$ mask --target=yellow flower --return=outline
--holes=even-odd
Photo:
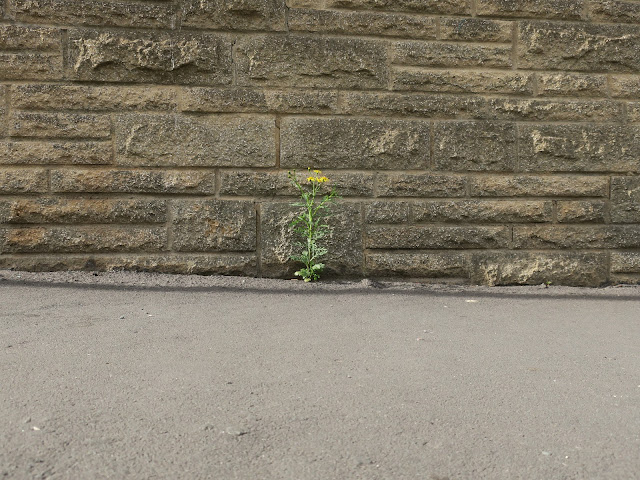
[[[319,170],[314,170],[313,172],[317,174],[321,174],[322,172]]]
[[[315,182],[317,179],[314,177],[309,177],[308,176],[307,181],[311,182]]]
[[[316,180],[320,183],[323,183],[329,181],[329,179],[325,176],[321,177]]]

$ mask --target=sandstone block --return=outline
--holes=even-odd
[[[359,10],[372,10],[403,11],[416,13],[433,14],[450,14],[463,15],[471,13],[470,0],[422,0],[418,1],[412,0],[326,0],[326,7],[331,8],[339,8]]]
[[[13,108],[24,110],[70,110],[93,111],[160,111],[175,110],[177,105],[176,94],[175,90],[170,87],[130,86],[96,86],[74,85],[34,84],[11,85],[11,104]]]
[[[53,192],[70,193],[117,193],[200,194],[209,195],[215,193],[215,174],[209,171],[195,170],[181,170],[177,171],[165,170],[115,170],[75,169],[55,169],[51,171],[51,187]]]
[[[608,121],[619,122],[623,115],[622,103],[606,100],[553,100],[505,98],[494,98],[487,101],[484,116],[478,117],[493,120],[561,121],[576,122],[595,122]]]
[[[544,74],[538,74],[538,94],[542,96],[560,96],[583,97],[603,97],[607,96],[607,79],[605,75],[593,74],[569,73],[554,73]]]
[[[222,116],[218,117],[188,117],[177,115],[149,115],[127,114],[117,116],[115,132],[116,146],[116,163],[125,166],[218,166],[253,167],[275,166],[276,159],[275,146],[275,127],[274,118],[265,116],[237,117]]]
[[[374,225],[367,228],[367,234],[366,247],[376,249],[458,249],[467,248],[471,249],[500,248],[505,248],[509,247],[511,236],[510,228],[501,226],[436,226],[432,225],[406,226],[384,226]]]
[[[132,199],[92,199],[56,198],[45,197],[36,199],[26,198],[14,200],[0,200],[0,223],[21,224],[54,223],[155,223],[165,222],[167,217],[166,212],[167,208],[165,200]]]
[[[394,13],[353,12],[318,10],[292,9],[289,14],[289,28],[293,31],[354,35],[394,36],[408,38],[435,39],[437,27],[435,18],[419,17]]]
[[[516,17],[521,18],[531,17],[534,18],[544,18],[570,20],[578,20],[582,19],[585,4],[585,0],[478,0],[477,7],[477,15],[482,16]]]
[[[131,2],[120,2],[85,0],[13,0],[12,8],[15,19],[25,23],[85,26],[102,26],[171,29],[175,21],[175,6],[168,2],[161,5],[144,4]]]
[[[45,170],[35,169],[1,168],[0,171],[0,194],[43,193],[47,191],[47,173]]]
[[[0,141],[0,165],[13,164],[38,165],[88,164],[108,164],[112,162],[112,147],[110,142],[59,141],[44,141],[26,142],[16,141],[4,142]]]
[[[135,32],[92,30],[70,30],[68,44],[68,67],[66,73],[71,79],[84,81],[141,82],[216,85],[231,83],[232,78],[231,57],[231,38],[220,34],[202,34],[146,32]]]
[[[640,75],[614,75],[610,77],[610,83],[611,93],[613,97],[624,98],[635,100],[640,98]]]
[[[407,223],[409,219],[410,203],[404,202],[376,201],[365,205],[365,219],[367,224],[390,224]]]
[[[612,23],[629,23],[640,24],[640,4],[634,0],[629,1],[609,0],[598,0],[590,2],[589,9],[589,16],[592,21]]]
[[[506,21],[472,18],[440,18],[440,24],[439,39],[453,41],[485,42],[508,43],[512,42],[513,22]]]
[[[580,249],[593,248],[597,249],[618,248],[640,248],[640,225],[542,225],[538,226],[514,226],[513,240],[516,248],[527,248],[544,249],[548,248],[569,249]]]
[[[536,176],[532,175],[497,175],[495,176],[479,176],[470,179],[470,192],[472,196],[484,197],[489,196],[500,197],[608,197],[609,186],[608,177],[573,175]]]
[[[4,53],[0,51],[0,80],[16,80],[20,81],[29,80],[62,80],[63,75],[62,60],[62,55],[25,52],[17,53]]]
[[[393,64],[406,65],[449,68],[447,67],[469,67],[510,68],[512,64],[510,46],[481,45],[474,45],[455,43],[404,41],[397,41],[393,47]]]
[[[61,47],[61,33],[60,29],[32,26],[6,25],[0,25],[0,50],[7,50],[16,51],[20,50],[43,51],[59,51]]]
[[[436,168],[440,170],[455,171],[514,171],[517,154],[516,129],[515,124],[505,123],[471,122],[439,122],[434,126],[434,159]]]
[[[518,68],[602,72],[637,72],[640,68],[640,27],[623,25],[554,23],[548,22],[521,22],[519,26],[518,49]]]
[[[630,121],[636,123],[640,123],[640,102],[638,103],[632,103],[628,105],[628,113]]]
[[[432,253],[367,253],[366,258],[366,266],[367,274],[371,276],[429,278],[469,278],[467,254],[462,253],[434,252]]]
[[[462,93],[511,94],[529,95],[533,94],[533,75],[519,72],[484,72],[457,70],[429,70],[413,67],[398,67],[393,70],[393,77],[392,86],[394,90],[422,91],[433,92]]]
[[[615,176],[611,178],[611,221],[615,223],[640,223],[640,178],[636,177],[619,177]]]
[[[606,222],[607,204],[603,201],[559,201],[557,204],[557,219],[559,223],[602,223]]]
[[[299,211],[299,207],[294,207],[288,204],[278,203],[266,203],[261,205],[260,225],[261,233],[261,258],[262,274],[273,277],[287,277],[292,278],[294,273],[301,265],[289,259],[290,255],[299,250],[295,245],[296,239],[290,223]],[[328,222],[333,228],[332,234],[326,238],[325,246],[330,250],[323,260],[326,265],[325,275],[349,275],[356,276],[361,275],[363,266],[362,221],[361,209],[359,205],[341,203],[333,206]]]
[[[173,249],[177,251],[205,252],[214,251],[218,252],[227,251],[254,251],[256,247],[256,214],[253,201],[199,200],[180,200],[174,202],[173,220],[171,227],[173,235]]]
[[[525,171],[588,172],[637,172],[640,168],[638,161],[640,157],[640,127],[603,125],[537,125],[520,125],[519,133],[520,168]]]
[[[463,197],[466,193],[466,182],[464,176],[454,175],[432,174],[392,174],[382,175],[376,175],[375,186],[377,196],[382,197],[421,197],[425,198],[434,197]]]
[[[428,163],[430,147],[429,143],[430,127],[428,122],[418,121],[398,120],[336,118],[305,118],[287,117],[281,121],[281,167],[286,168],[304,168],[309,167],[347,169],[351,168],[380,169],[424,168]]]
[[[614,273],[632,273],[636,274],[640,273],[640,252],[611,252],[611,271]]]
[[[478,200],[449,200],[445,201],[439,201],[419,202],[411,205],[414,222],[427,222],[442,223],[446,222],[475,223],[533,223],[548,222],[552,221],[553,208],[552,201],[500,201]]]
[[[471,264],[471,279],[473,283],[493,286],[500,285],[538,285],[548,282],[561,285],[588,287],[595,287],[603,285],[607,280],[606,255],[601,253],[569,253],[559,252],[555,253],[533,252],[479,252],[473,254]]]
[[[286,31],[285,19],[286,11],[284,0],[210,0],[206,2],[199,0],[184,0],[182,16],[182,26],[221,30],[252,30],[275,31]]]
[[[42,113],[15,111],[9,116],[9,131],[11,136],[18,137],[83,138],[109,138],[111,134],[111,122],[108,116],[91,114],[51,113]]]
[[[386,46],[383,42],[348,38],[323,37],[303,35],[242,37],[236,45],[237,83],[242,86],[259,86],[329,88],[386,88],[388,74],[386,63]]]

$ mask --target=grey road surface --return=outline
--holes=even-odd
[[[4,271],[0,275],[0,478],[15,479],[568,479],[640,479],[640,290],[634,287],[593,290],[536,287],[495,289],[473,287],[382,284],[371,282],[304,285],[300,282],[129,274],[28,274]]]

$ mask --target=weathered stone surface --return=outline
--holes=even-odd
[[[0,170],[0,194],[43,193],[47,191],[47,171],[39,169],[32,169],[4,168]]]
[[[584,10],[585,0],[477,0],[477,15],[482,16],[514,17],[521,18],[531,17],[534,18],[544,18],[570,20],[578,20],[582,19]]]
[[[518,68],[604,72],[637,72],[640,68],[640,27],[620,25],[590,24],[563,24],[547,22],[521,22],[519,26],[518,51]]]
[[[551,201],[499,201],[477,200],[449,200],[443,201],[419,202],[411,205],[414,222],[489,223],[530,223],[551,222],[553,213],[553,206]]]
[[[472,196],[517,197],[603,197],[608,196],[609,188],[608,177],[556,175],[552,176],[518,175],[497,175],[495,176],[479,176],[470,179],[470,192]]]
[[[60,51],[62,35],[60,30],[52,28],[31,26],[7,25],[0,25],[0,50],[9,50],[16,51],[20,50],[43,51]]]
[[[168,2],[158,5],[129,2],[118,2],[95,0],[12,0],[12,11],[16,20],[27,23],[85,26],[103,26],[149,28],[172,28],[175,22],[175,6]]]
[[[640,178],[635,176],[633,177],[617,177],[615,176],[611,178],[611,221],[615,223],[640,223]]]
[[[606,222],[607,204],[603,201],[559,201],[557,204],[557,219],[559,223],[602,223]]]
[[[367,276],[402,277],[427,278],[468,278],[468,263],[467,254],[461,253],[436,252],[432,253],[369,253],[365,256]]]
[[[247,196],[298,196],[299,193],[287,176],[287,172],[263,172],[241,171],[222,171],[221,176],[220,194],[224,195]],[[372,173],[356,173],[322,172],[329,177],[330,181],[321,185],[320,194],[328,193],[332,188],[336,189],[341,197],[368,197],[373,196],[374,183]],[[300,182],[304,183],[308,175],[306,169],[296,174]]]
[[[409,38],[435,39],[437,27],[435,19],[430,17],[420,17],[394,13],[348,12],[296,9],[292,9],[289,14],[289,28],[293,31],[301,31],[317,33],[323,33],[359,35],[394,36]]]
[[[384,197],[421,197],[425,198],[434,197],[460,197],[466,195],[466,182],[463,176],[454,175],[432,174],[401,174],[377,175],[375,181],[375,189],[377,196]]]
[[[327,0],[325,3],[327,8],[339,8],[363,10],[372,10],[403,11],[417,13],[452,14],[457,14],[462,15],[471,13],[470,0]]]
[[[205,2],[200,0],[185,0],[182,9],[182,25],[188,27],[203,28],[221,30],[251,30],[282,31],[286,30],[285,17],[285,0],[210,0]]]
[[[614,23],[612,22],[625,23],[631,23],[640,24],[640,4],[635,0],[628,1],[610,0],[597,0],[589,2],[589,16],[593,21]]]
[[[325,88],[381,88],[386,86],[388,74],[387,67],[386,46],[383,42],[348,38],[337,38],[303,35],[267,36],[244,37],[236,44],[237,81],[240,86],[310,87]]]
[[[640,225],[541,225],[539,226],[515,226],[513,236],[515,248],[550,248],[573,249],[594,248],[598,249],[615,248],[640,248]]]
[[[187,170],[172,171],[168,170],[113,170],[79,169],[57,169],[51,171],[51,187],[53,192],[112,193],[148,193],[203,194],[215,194],[215,174],[209,171],[195,170],[191,171]]]
[[[0,52],[0,80],[62,80],[63,74],[62,62],[62,55],[24,52],[20,53],[6,53]]]
[[[0,141],[0,164],[50,165],[79,164],[108,164],[112,162],[112,146],[110,142],[47,141],[16,141],[4,142]]]
[[[392,86],[394,90],[461,93],[513,94],[533,94],[533,75],[528,73],[512,72],[484,72],[457,70],[429,70],[413,67],[398,67],[393,70],[393,77]]]
[[[232,113],[245,112],[270,113],[337,113],[338,92],[334,92],[310,90],[270,90],[243,88],[194,87],[185,89],[182,93],[182,110],[190,112]]]
[[[11,103],[13,108],[25,110],[70,110],[93,111],[162,111],[175,110],[177,103],[175,89],[168,87],[146,86],[94,86],[72,85],[34,84],[11,85]]]
[[[628,113],[630,121],[636,123],[640,123],[640,103],[632,103],[628,105]]]
[[[510,68],[512,64],[510,46],[481,45],[472,45],[453,43],[406,41],[397,41],[393,47],[393,64],[435,67],[492,67],[496,68],[505,67]]]
[[[303,118],[287,117],[281,121],[281,166],[285,168],[304,168],[308,167],[346,169],[353,168],[384,169],[424,168],[428,163],[430,147],[430,127],[429,122],[402,120],[358,119],[332,118]]]
[[[473,254],[471,262],[471,282],[493,286],[498,285],[537,285],[549,282],[553,284],[576,286],[600,286],[607,281],[606,255],[599,253],[581,253],[505,252],[481,252]]]
[[[640,273],[640,252],[611,252],[611,271],[614,273]]]
[[[512,40],[514,22],[473,18],[440,18],[439,40],[454,40],[476,42],[487,42],[510,43]]]
[[[178,33],[105,31],[101,30],[69,30],[67,75],[74,80],[93,81],[174,83],[212,85],[227,84],[232,82],[231,53],[231,38],[220,34],[196,34]]]
[[[607,79],[605,75],[593,74],[569,73],[554,73],[544,74],[538,74],[538,94],[544,96],[559,96],[582,97],[607,97]]]
[[[0,223],[19,224],[62,223],[157,223],[166,221],[166,200],[128,199],[97,199],[53,198],[45,197],[37,199],[26,198],[13,200],[0,200]]]
[[[455,171],[514,171],[517,153],[516,130],[515,124],[505,123],[473,122],[444,122],[435,124],[434,131],[434,159],[436,168],[440,170]]]
[[[268,116],[234,117],[227,116],[213,117],[188,117],[176,115],[143,115],[131,114],[118,116],[115,121],[116,155],[116,163],[125,166],[218,166],[253,167],[275,166],[276,159],[275,142],[275,123],[273,118]]]
[[[618,122],[623,116],[622,103],[606,100],[597,100],[593,101],[583,100],[546,100],[511,98],[495,98],[487,101],[485,115],[477,117],[490,120],[558,121],[581,122],[613,121]]]
[[[265,203],[260,206],[261,210],[260,218],[261,224],[261,265],[263,274],[274,277],[293,277],[294,272],[301,266],[289,258],[294,252],[298,252],[295,242],[295,234],[289,225],[299,211],[299,207],[295,207],[281,203]],[[363,267],[362,218],[360,205],[340,203],[332,207],[331,214],[327,223],[333,227],[333,231],[326,239],[325,246],[329,249],[329,253],[322,259],[326,265],[325,271],[326,275],[361,275]]]
[[[367,228],[366,248],[379,249],[457,249],[466,248],[473,249],[496,248],[506,248],[510,245],[511,235],[509,227],[497,226],[433,226],[429,225],[411,226],[382,226],[374,225]]]
[[[611,94],[613,97],[626,98],[635,100],[640,98],[640,75],[614,75],[610,77],[610,82]]]
[[[111,136],[111,122],[108,116],[91,114],[51,113],[42,113],[15,111],[9,116],[9,131],[11,136],[20,137],[79,138],[107,138]]]
[[[380,201],[376,201],[366,205],[365,210],[365,220],[367,224],[392,224],[405,223],[409,221],[409,215],[410,203],[402,201],[400,202]]]
[[[35,256],[23,255],[18,256],[8,255],[0,256],[0,269],[12,269],[41,272],[62,270],[101,271],[117,271],[122,270],[176,274],[221,275],[242,275],[255,276],[257,272],[255,255],[247,254],[228,254],[181,254],[113,255],[104,256],[84,255],[39,255]]]
[[[253,201],[199,200],[180,200],[173,203],[173,219],[171,227],[173,236],[173,249],[177,251],[206,252],[241,251],[256,251],[256,214]]]
[[[6,117],[7,111],[6,102],[8,87],[4,86],[5,85],[0,85],[0,138],[7,135],[8,127]]]
[[[588,172],[636,172],[640,170],[640,127],[601,125],[523,125],[519,127],[519,152],[520,168],[525,171]]]
[[[24,227],[8,229],[6,233],[4,248],[4,253],[85,253],[145,251],[150,252],[162,250],[166,245],[166,228],[154,228],[123,226],[93,226],[43,227]]]

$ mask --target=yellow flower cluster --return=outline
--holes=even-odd
[[[322,174],[322,171],[318,170],[313,170],[313,173],[317,174],[315,175],[317,176],[308,176],[307,181],[311,182],[324,183],[329,181],[329,179],[325,176],[319,177],[318,175]],[[308,170],[311,171],[310,167]]]

